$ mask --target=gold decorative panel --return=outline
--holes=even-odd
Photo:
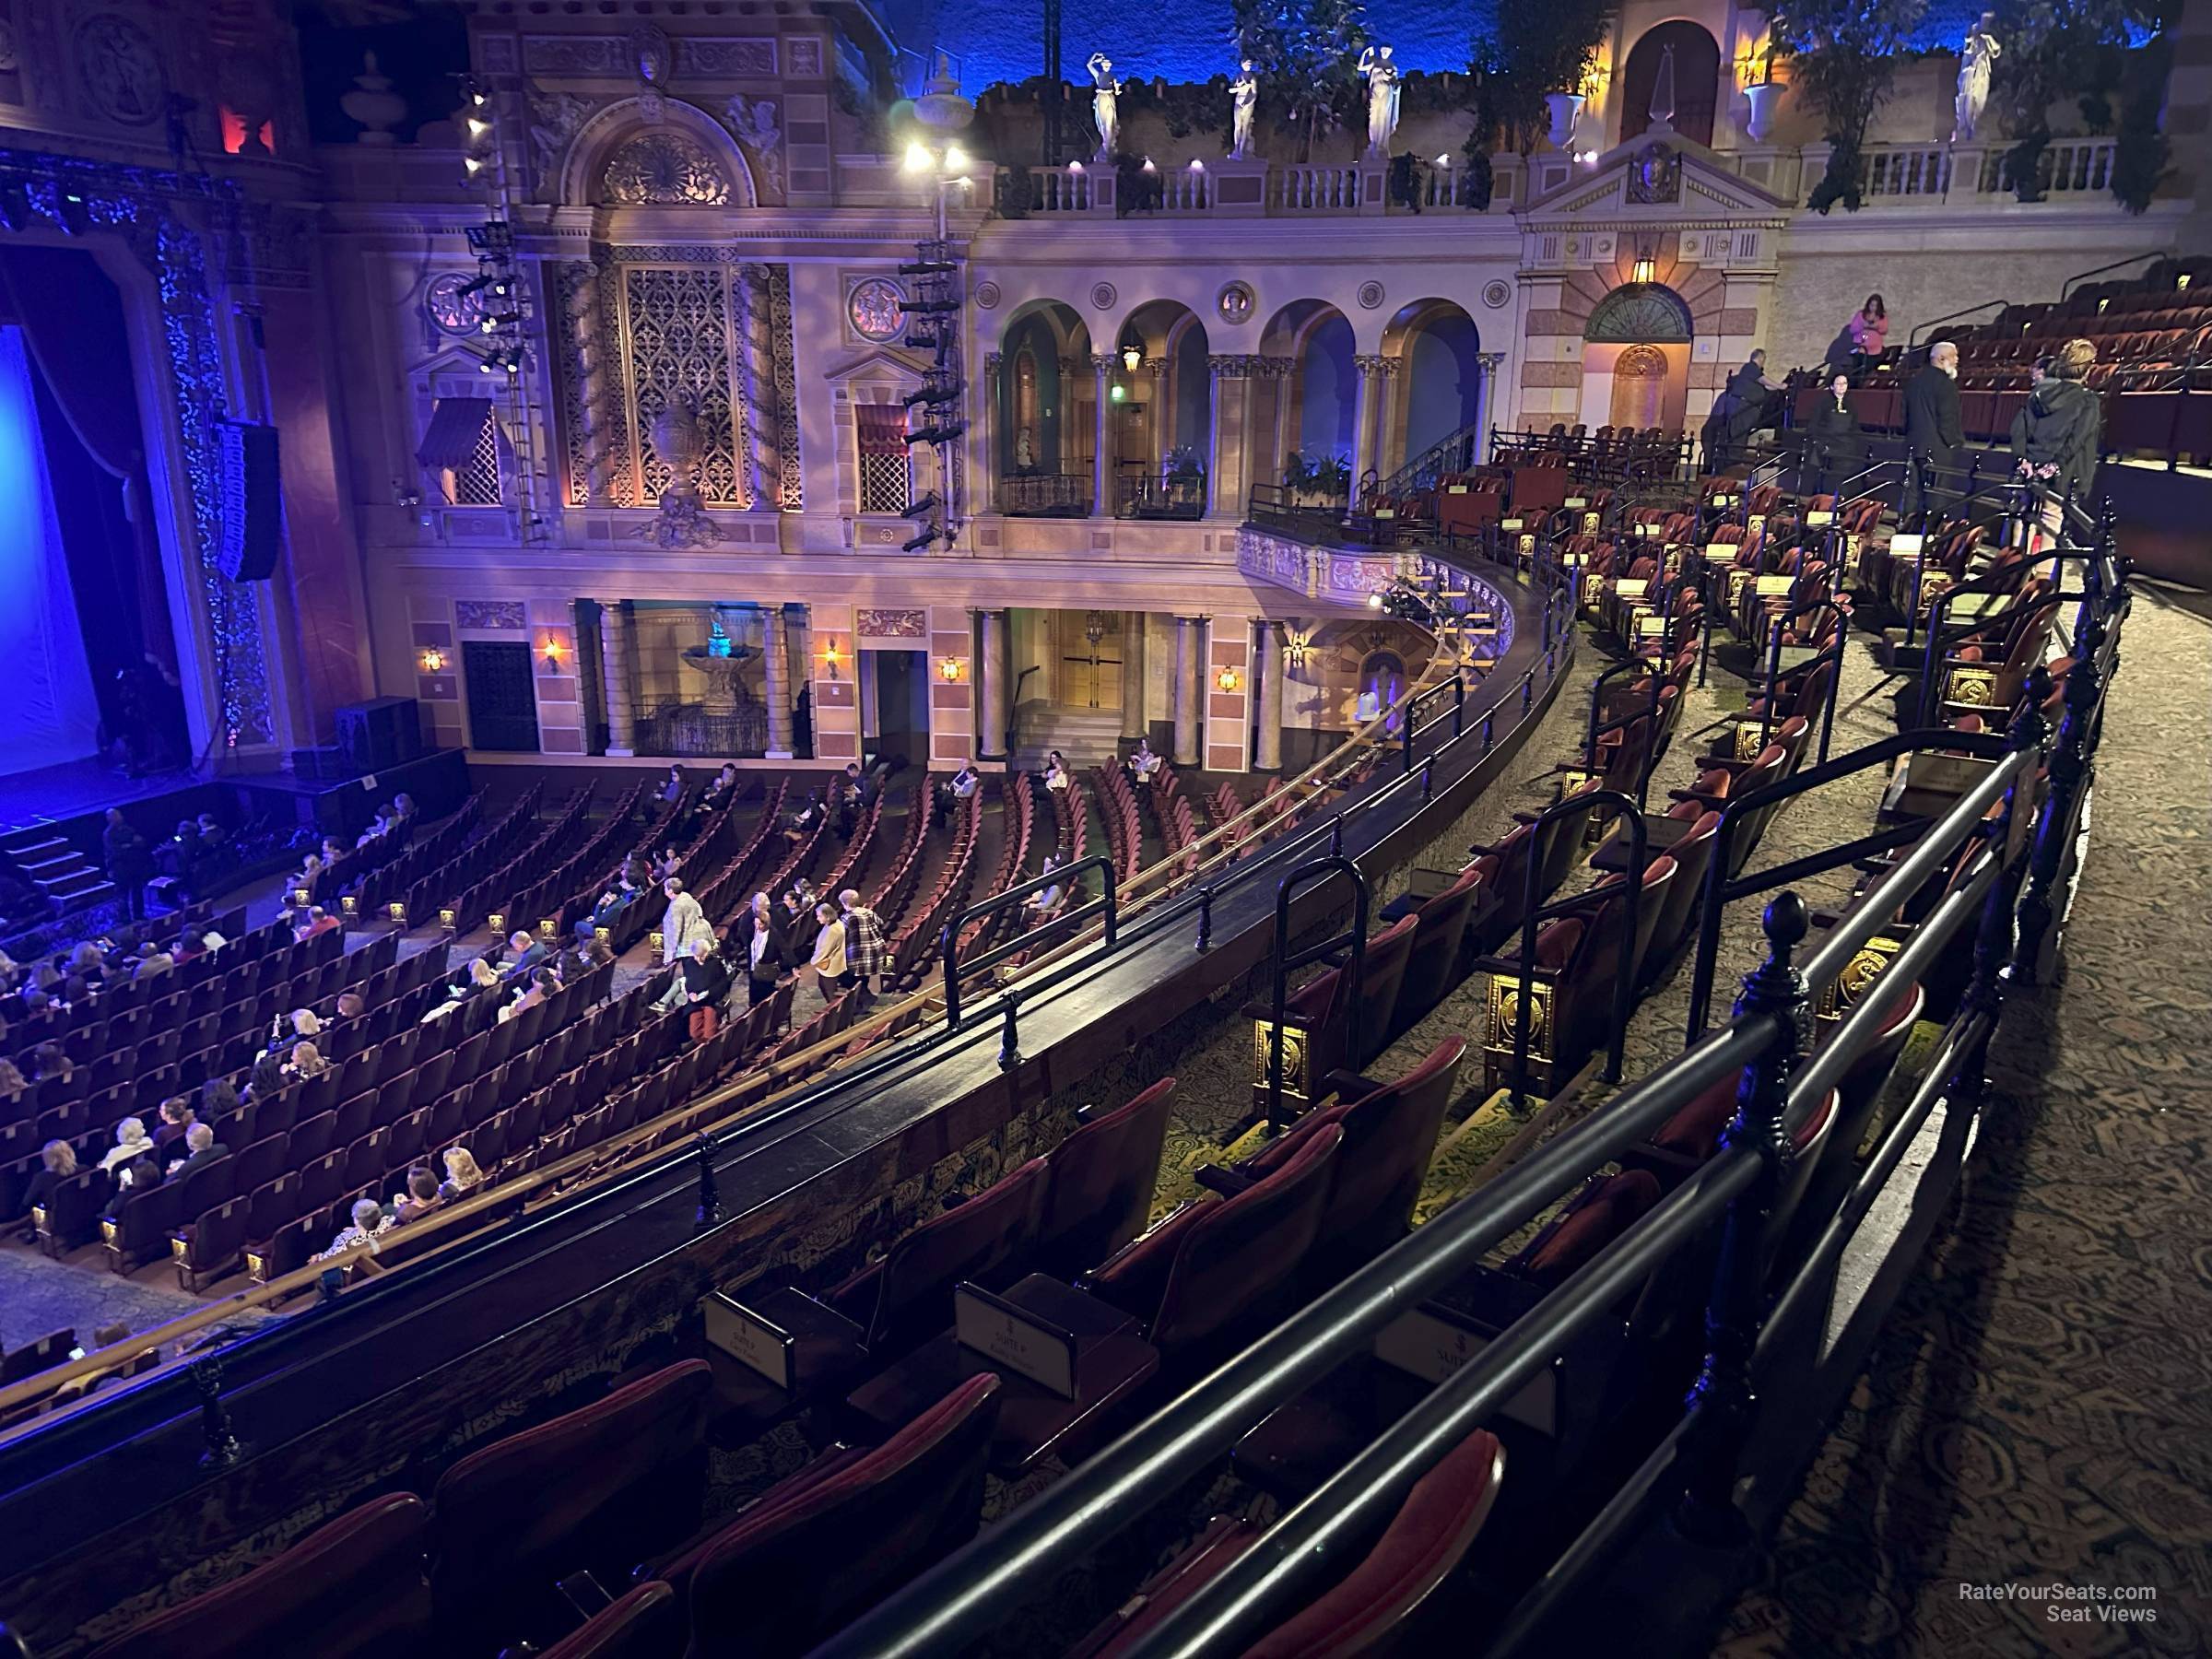
[[[631,499],[641,505],[653,502],[671,479],[671,469],[655,452],[652,432],[656,419],[678,394],[687,393],[695,403],[700,455],[699,488],[707,505],[734,507],[745,505],[736,444],[741,395],[734,376],[732,271],[723,266],[625,267],[621,287],[626,454],[616,459],[615,472],[629,471],[633,481]]]
[[[1303,1105],[1310,1096],[1307,1033],[1287,1025],[1282,1032],[1282,1090],[1285,1100]],[[1255,1088],[1263,1092],[1268,1088],[1270,1059],[1270,1021],[1255,1020]]]

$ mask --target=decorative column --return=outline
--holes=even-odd
[[[1003,353],[992,352],[984,356],[978,418],[971,423],[975,441],[971,445],[971,472],[976,482],[976,497],[971,504],[972,512],[1001,511],[997,484],[1008,469],[1000,451],[1002,430],[1006,425],[1003,402],[1005,366]]]
[[[599,268],[585,263],[563,267],[565,317],[576,371],[581,430],[579,446],[584,505],[594,507],[610,506],[609,477],[613,419],[611,407],[613,382],[604,325]]]
[[[1182,616],[1176,618],[1176,650],[1171,700],[1173,724],[1172,759],[1176,765],[1197,765],[1200,761],[1200,690],[1198,686],[1205,626],[1204,618]]]
[[[634,651],[632,615],[625,602],[618,599],[599,599],[602,665],[608,728],[606,756],[620,758],[635,754],[635,709],[630,677]]]
[[[1477,440],[1473,459],[1477,465],[1488,459],[1489,434],[1495,417],[1494,387],[1505,356],[1502,351],[1478,352],[1481,378],[1477,390]]]
[[[1258,700],[1253,766],[1260,771],[1279,771],[1282,766],[1282,735],[1286,699],[1284,681],[1287,671],[1287,633],[1283,622],[1267,620],[1259,623],[1257,649],[1253,667],[1258,682]]]
[[[1123,737],[1133,740],[1147,734],[1148,728],[1146,712],[1147,683],[1146,653],[1148,614],[1139,611],[1123,613]]]
[[[1384,452],[1388,429],[1389,381],[1397,375],[1399,359],[1380,354],[1359,354],[1354,359],[1359,375],[1355,406],[1355,427],[1352,474],[1352,504],[1358,506],[1360,482],[1371,466],[1381,476],[1387,460]]]
[[[1209,358],[1212,383],[1206,512],[1210,517],[1225,512],[1241,519],[1253,476],[1248,462],[1252,422],[1251,410],[1254,358],[1239,355],[1216,356]]]
[[[774,603],[764,607],[764,632],[762,658],[765,673],[764,697],[768,722],[768,759],[788,760],[794,757],[794,726],[786,625],[782,605]]]
[[[1112,353],[1096,353],[1091,359],[1095,378],[1095,428],[1092,516],[1112,516],[1111,441],[1112,375],[1117,360]]]
[[[1002,760],[1007,759],[1007,740],[1011,713],[1008,672],[1008,615],[1006,609],[978,609],[979,644],[978,656],[979,759]]]

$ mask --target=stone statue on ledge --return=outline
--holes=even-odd
[[[659,511],[654,520],[636,532],[637,536],[665,547],[705,547],[720,543],[723,535],[708,517],[700,498],[698,481],[702,457],[696,403],[688,394],[677,394],[653,418],[648,429],[655,456],[669,469],[669,480],[659,495]]]
[[[1099,135],[1098,159],[1103,159],[1112,156],[1118,145],[1118,95],[1123,84],[1113,76],[1112,60],[1100,51],[1091,56],[1087,66],[1094,84],[1094,120]]]
[[[1950,141],[1955,144],[1971,140],[1990,91],[1994,64],[2001,54],[2001,47],[1994,36],[1994,13],[1986,11],[1970,28],[1961,49],[1955,100],[1955,124]]]
[[[1366,47],[1357,64],[1358,72],[1368,79],[1368,155],[1388,156],[1400,112],[1401,73],[1393,60],[1393,47]]]
[[[1238,76],[1231,81],[1232,109],[1232,142],[1230,158],[1240,160],[1249,159],[1252,152],[1254,121],[1259,95],[1259,84],[1253,60],[1247,58],[1241,61]]]

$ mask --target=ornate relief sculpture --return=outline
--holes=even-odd
[[[629,206],[678,205],[717,206],[727,205],[732,189],[718,162],[698,141],[675,129],[654,129],[629,139],[608,160],[603,177],[601,199],[607,204]]]
[[[567,93],[545,91],[533,84],[527,88],[528,130],[539,188],[549,194],[557,182],[562,156],[592,109],[587,100]]]
[[[1950,138],[1954,144],[1971,140],[1989,95],[1994,64],[2001,54],[2001,48],[1994,35],[1994,13],[1984,11],[1969,29],[1962,46],[1955,98],[1955,127]]]
[[[1368,80],[1368,155],[1388,156],[1399,117],[1401,92],[1401,73],[1393,60],[1393,49],[1386,45],[1364,49],[1356,67]]]
[[[769,99],[749,100],[741,94],[729,98],[724,110],[726,123],[735,136],[751,148],[759,159],[765,182],[771,190],[781,194],[782,163],[781,146],[782,138],[775,102]]]
[[[660,493],[658,516],[636,534],[665,547],[703,547],[720,543],[723,535],[706,515],[698,483],[704,453],[696,401],[688,392],[674,394],[652,421],[650,433],[655,454],[669,471],[669,481]]]
[[[1099,135],[1098,158],[1103,159],[1113,154],[1118,143],[1118,95],[1123,84],[1113,76],[1112,61],[1101,52],[1093,54],[1086,66],[1094,82],[1094,120]]]

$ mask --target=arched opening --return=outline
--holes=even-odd
[[[1679,297],[1662,284],[1625,284],[1600,301],[1585,327],[1580,421],[1599,433],[1634,431],[1678,434],[1685,425],[1692,328],[1690,312]]]
[[[1074,309],[1057,301],[1043,301],[1015,314],[1002,337],[996,399],[995,465],[999,511],[1015,514],[1082,516],[1089,511],[1095,426],[1095,378],[1090,366],[1090,335]]]
[[[1109,418],[1114,512],[1121,517],[1203,517],[1212,399],[1206,331],[1191,309],[1177,302],[1161,300],[1140,306],[1124,324],[1117,337],[1109,394],[1114,404]]]
[[[1377,649],[1367,653],[1360,664],[1354,721],[1361,725],[1379,717],[1403,696],[1407,678],[1404,660],[1394,652]]]
[[[1699,23],[1677,18],[1649,29],[1630,50],[1621,76],[1620,143],[1639,136],[1653,126],[1653,105],[1667,48],[1673,48],[1672,96],[1674,110],[1670,124],[1674,132],[1704,146],[1712,145],[1720,94],[1721,53],[1715,38]]]
[[[1401,368],[1392,381],[1388,427],[1378,446],[1380,473],[1384,478],[1462,432],[1472,430],[1482,418],[1483,391],[1479,329],[1465,308],[1446,300],[1427,300],[1401,309],[1384,335],[1384,356],[1398,359]]]
[[[1341,312],[1324,301],[1307,300],[1283,307],[1263,332],[1260,349],[1276,371],[1262,381],[1257,404],[1252,477],[1255,483],[1282,484],[1323,499],[1343,499],[1350,486],[1349,467],[1356,449],[1357,377],[1352,327]]]

